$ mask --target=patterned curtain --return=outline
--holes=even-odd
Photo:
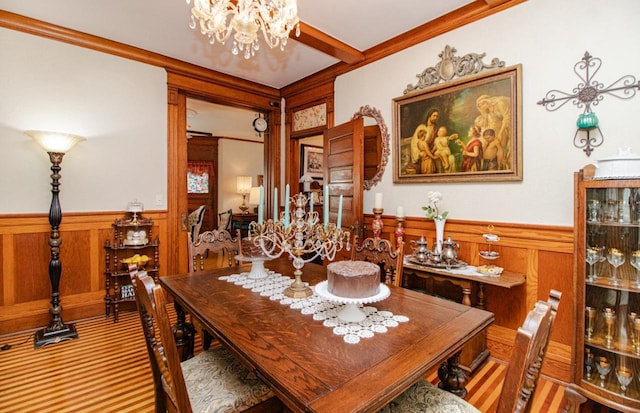
[[[193,162],[188,162],[187,179],[187,187],[188,193],[195,193],[204,194],[209,193],[209,186],[211,179],[213,176],[213,168],[211,162]]]

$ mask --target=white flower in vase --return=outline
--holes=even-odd
[[[421,208],[426,212],[426,217],[429,219],[433,219],[438,221],[442,221],[446,219],[448,215],[448,211],[444,211],[441,215],[438,208],[438,202],[442,201],[443,197],[441,193],[436,191],[429,191],[427,195],[428,205]]]

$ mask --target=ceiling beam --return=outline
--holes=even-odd
[[[345,62],[339,62],[327,68],[308,76],[281,89],[282,96],[288,96],[324,83],[332,81],[338,76],[381,59],[405,49],[421,43],[458,28],[525,2],[528,0],[475,0],[468,4],[406,32],[364,51],[365,59],[349,65]]]
[[[501,4],[506,2],[508,0],[482,0],[490,7],[495,7],[501,5]]]
[[[328,55],[332,56],[347,64],[353,64],[364,61],[365,57],[363,53],[356,49],[309,25],[300,20],[300,37],[295,37],[291,36],[290,38]]]

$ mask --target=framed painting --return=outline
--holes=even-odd
[[[323,148],[315,146],[307,145],[301,145],[302,157],[302,166],[301,175],[307,175],[313,178],[317,178],[322,179],[324,171],[323,166]]]
[[[394,182],[401,183],[424,182],[509,181],[522,180],[521,95],[521,65],[488,71],[478,75],[466,77],[454,82],[449,82],[415,93],[404,95],[393,100],[394,144]]]

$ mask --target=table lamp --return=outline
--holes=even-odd
[[[52,178],[51,188],[52,198],[49,213],[49,220],[51,228],[49,242],[51,257],[48,269],[51,288],[51,307],[49,308],[50,318],[49,324],[35,333],[34,347],[37,348],[49,344],[77,338],[78,334],[74,324],[65,324],[61,316],[62,308],[60,304],[60,297],[59,286],[62,268],[60,257],[60,248],[61,242],[59,228],[62,218],[62,214],[59,199],[60,174],[62,158],[76,143],[85,140],[85,138],[68,134],[43,131],[26,131],[25,133],[36,141],[49,155],[51,164]]]
[[[252,185],[252,178],[249,176],[237,176],[237,193],[242,195],[242,205],[239,206],[239,208],[244,214],[248,213],[249,208],[246,204],[246,196],[250,193]]]

